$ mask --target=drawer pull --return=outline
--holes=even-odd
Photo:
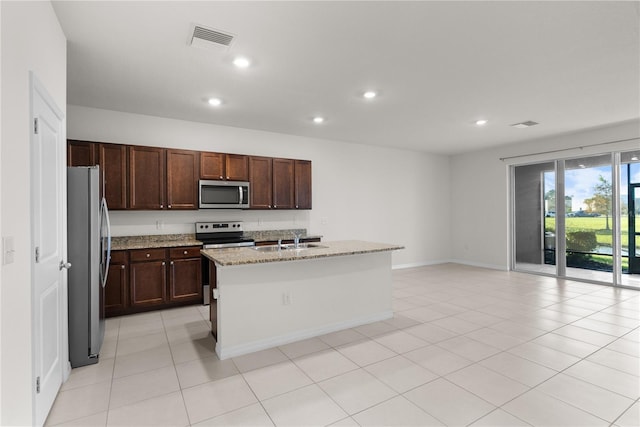
[[[166,265],[166,262],[163,261],[161,265],[164,266]]]
[[[148,254],[147,252],[146,257],[149,258],[150,256],[149,252]]]
[[[186,250],[182,253],[185,255],[189,254],[188,253],[188,251]]]
[[[121,269],[124,270],[125,269],[125,265],[121,265]]]

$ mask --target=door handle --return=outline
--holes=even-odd
[[[72,267],[71,263],[67,262],[65,262],[62,260],[61,259],[59,266],[59,270],[67,269],[67,270],[71,268]]]

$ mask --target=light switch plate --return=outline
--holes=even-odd
[[[2,238],[2,264],[5,265],[13,263],[14,261],[15,248],[14,243],[14,236],[7,236]]]

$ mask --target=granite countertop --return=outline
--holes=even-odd
[[[195,239],[195,234],[171,234],[167,235],[157,235],[135,236],[112,237],[111,250],[147,249],[158,248],[193,246],[202,246],[202,242]]]
[[[253,264],[309,259],[360,254],[389,251],[404,249],[403,246],[381,243],[354,240],[350,241],[321,242],[318,247],[306,249],[285,249],[278,251],[260,251],[250,248],[206,249],[201,251],[202,254],[220,266],[227,266]]]

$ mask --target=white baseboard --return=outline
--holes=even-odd
[[[508,267],[504,266],[483,263],[479,263],[465,260],[455,259],[449,259],[447,260],[443,260],[427,261],[415,263],[401,264],[397,264],[392,266],[392,270],[398,270],[412,268],[416,268],[435,265],[446,264],[450,263],[453,264],[459,264],[464,265],[504,271],[508,271]]]
[[[299,331],[294,333],[278,336],[226,348],[222,350],[217,343],[215,350],[220,360],[222,360],[266,349],[275,347],[310,338],[362,325],[378,321],[389,319],[393,317],[393,311],[387,311],[347,321]]]
[[[421,267],[449,263],[452,261],[446,260],[437,260],[433,261],[427,261],[415,263],[399,264],[397,264],[392,266],[392,270],[395,270],[411,268],[416,268]]]
[[[481,263],[464,260],[456,259],[452,259],[447,261],[448,263],[452,263],[465,265],[484,268],[503,271],[507,271],[509,270],[507,266],[496,265],[492,264]]]

